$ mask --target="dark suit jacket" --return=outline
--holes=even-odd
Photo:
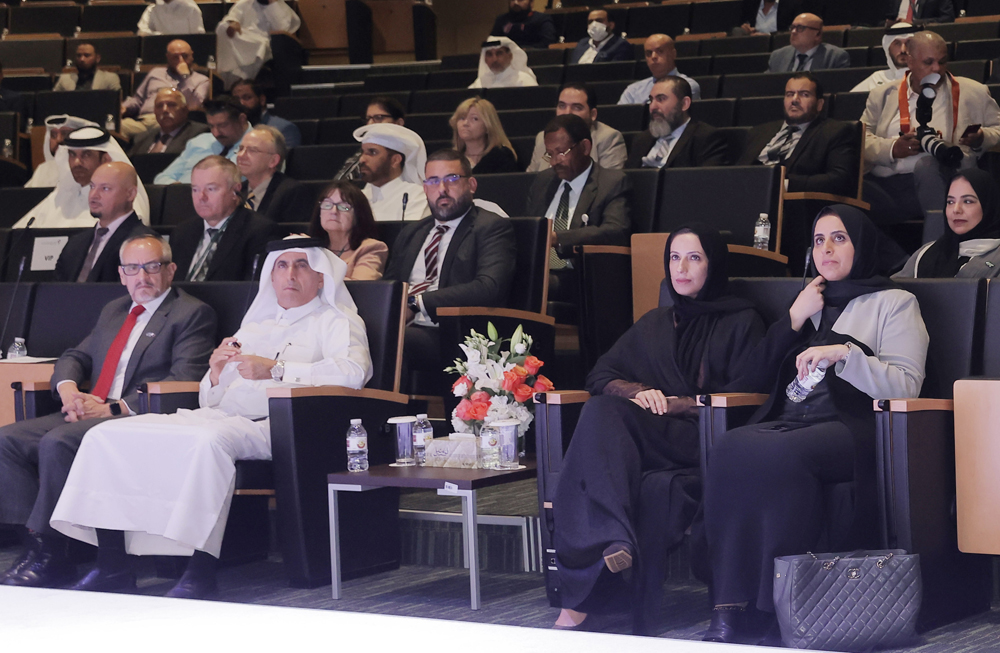
[[[209,127],[205,124],[188,121],[174,139],[168,143],[164,153],[179,154],[184,151],[187,142],[195,136],[210,131]],[[160,134],[160,128],[156,126],[139,135],[135,136],[132,147],[129,153],[130,157],[147,154],[153,142]]]
[[[490,33],[491,36],[505,36],[509,38],[522,48],[546,48],[557,41],[557,35],[552,17],[544,13],[531,10],[523,20],[513,21],[510,13],[505,13],[497,17]]]
[[[915,5],[915,14],[914,18],[921,23],[932,22],[944,23],[954,21],[956,16],[954,5],[952,0],[916,0]],[[886,16],[894,19],[897,15],[899,4],[899,0],[887,0],[886,5]]]
[[[796,15],[810,10],[809,3],[801,0],[783,0],[778,4],[777,25],[778,32],[787,32]],[[755,24],[760,4],[760,0],[743,0],[741,8],[741,23],[747,23],[753,27]]]
[[[820,70],[840,68],[850,68],[850,56],[843,48],[826,43],[819,43],[810,63],[810,71],[814,72]],[[773,51],[770,57],[767,72],[787,72],[792,70],[797,63],[797,57],[798,53],[793,46],[789,45]]]
[[[857,191],[859,156],[855,134],[855,128],[851,123],[820,117],[814,120],[803,134],[789,158],[780,163],[787,168],[788,192],[822,192],[848,196],[855,196]],[[758,155],[782,127],[784,121],[775,121],[754,127],[749,133],[746,148],[736,165],[758,165]]]
[[[121,397],[134,412],[138,406],[138,387],[144,383],[154,381],[199,381],[208,369],[208,360],[215,346],[217,317],[212,308],[182,291],[170,288],[168,295],[146,325],[128,361]],[[127,295],[106,304],[93,330],[77,347],[67,350],[56,362],[51,380],[52,392],[57,395],[57,386],[60,381],[73,380],[79,385],[89,379],[92,388],[96,385],[106,354],[127,316],[133,300]]]
[[[435,291],[423,293],[422,299],[425,310],[434,319],[439,306],[505,306],[514,275],[516,260],[516,247],[514,231],[509,221],[491,212],[472,206],[452,237],[441,266],[439,288]],[[405,226],[395,241],[384,279],[408,282],[415,262],[435,222],[433,215]]]
[[[705,123],[692,119],[671,151],[664,168],[698,167],[726,165],[726,142],[722,133]],[[647,130],[635,136],[625,168],[642,168],[642,158],[648,154],[657,139]]]
[[[121,282],[118,272],[120,247],[129,236],[145,233],[156,233],[140,221],[134,211],[115,231],[108,240],[87,277],[87,282]],[[71,236],[64,247],[56,263],[55,274],[55,281],[76,281],[89,251],[95,235],[94,228]]]
[[[308,187],[280,172],[276,172],[267,187],[267,191],[262,199],[255,198],[256,212],[277,223],[292,222],[307,222],[311,220],[315,204],[314,192]],[[245,179],[241,187],[244,199],[249,192],[248,183]]]
[[[635,59],[635,53],[633,45],[623,39],[617,34],[613,34],[610,38],[609,42],[602,47],[597,53],[593,63],[609,62],[614,61],[630,61]],[[571,54],[569,64],[577,64],[582,56],[589,49],[589,36],[579,41],[573,52]]]
[[[229,281],[250,280],[254,274],[253,263],[257,254],[262,254],[267,243],[277,238],[276,225],[269,219],[241,206],[232,215],[209,265],[206,281]],[[204,221],[200,218],[195,218],[178,225],[171,236],[170,242],[173,252],[173,258],[178,268],[175,279],[185,280],[192,261],[204,234]],[[258,263],[258,270],[263,261],[263,255]]]
[[[630,233],[629,196],[631,192],[631,180],[621,171],[602,168],[595,163],[592,167],[574,211],[568,230],[557,232],[559,253],[568,255],[576,245],[627,245]],[[560,188],[561,181],[552,168],[539,173],[532,184],[529,194],[527,215],[543,216]],[[589,219],[584,226],[582,216],[586,214]]]

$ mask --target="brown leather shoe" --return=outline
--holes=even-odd
[[[629,545],[622,543],[615,543],[604,550],[603,555],[604,560],[609,570],[613,573],[620,573],[632,567],[632,551]]]

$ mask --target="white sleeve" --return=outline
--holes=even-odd
[[[322,333],[318,334],[323,343],[323,359],[312,363],[286,362],[282,382],[310,386],[333,385],[358,389],[362,388],[372,376],[372,368],[366,334],[359,328],[352,328],[349,319],[330,312],[321,322]]]
[[[301,25],[301,21],[297,14],[282,0],[278,0],[269,4],[262,9],[268,21],[268,29],[265,31],[282,31],[291,33],[295,33]]]
[[[153,16],[153,11],[155,4],[145,9],[137,25],[137,31],[141,33],[155,34],[159,34],[159,32],[153,30],[151,26],[151,20]]]

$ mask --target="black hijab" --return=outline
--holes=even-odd
[[[820,211],[813,223],[813,234],[820,218],[829,215],[836,215],[841,219],[854,247],[854,256],[851,270],[847,278],[837,281],[827,281],[823,293],[825,306],[842,310],[851,300],[863,295],[896,287],[888,278],[879,274],[880,264],[878,253],[878,230],[868,217],[860,210],[848,205],[839,204],[826,207]],[[816,270],[814,259],[811,267]]]
[[[944,234],[933,243],[924,253],[919,262],[916,276],[923,278],[941,278],[954,277],[969,258],[959,256],[959,244],[967,240],[985,238],[1000,238],[1000,190],[988,172],[976,168],[959,171],[951,180],[963,178],[969,182],[980,201],[983,213],[981,222],[965,234],[959,235],[954,232],[946,220]]]
[[[754,307],[751,302],[728,295],[728,247],[718,231],[704,223],[689,223],[672,232],[666,244],[664,255],[664,267],[667,277],[665,282],[673,302],[677,336],[676,360],[679,369],[692,387],[697,387],[706,346],[718,319],[724,315]],[[698,237],[708,260],[708,271],[704,285],[695,298],[678,295],[670,279],[670,253],[673,241],[677,236],[690,233]]]

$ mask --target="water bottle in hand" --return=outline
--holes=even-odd
[[[15,337],[14,341],[8,349],[8,359],[12,359],[25,357],[28,355],[24,339],[20,337]]]
[[[786,395],[788,399],[794,403],[800,403],[810,394],[815,387],[824,377],[829,363],[825,360],[819,362],[813,371],[800,381],[797,374],[790,384],[786,387]]]
[[[358,472],[367,471],[369,467],[368,456],[367,433],[363,426],[361,419],[352,419],[350,428],[347,433],[347,446],[348,462],[347,466],[349,472]]]

